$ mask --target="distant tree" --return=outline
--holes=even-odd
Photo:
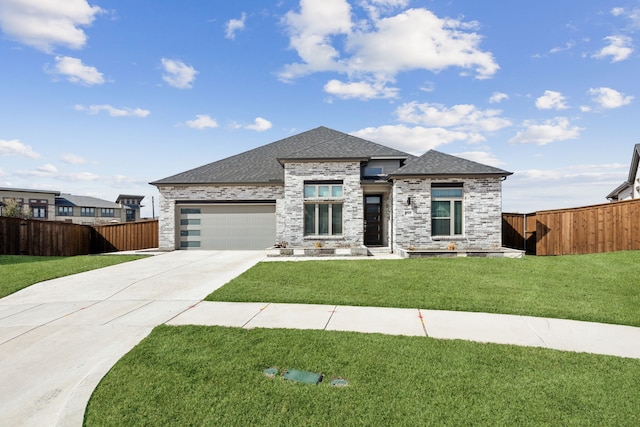
[[[21,218],[26,219],[31,217],[31,213],[29,210],[28,206],[22,206],[21,202],[14,198],[4,199],[4,206],[2,209],[2,215],[8,217]]]

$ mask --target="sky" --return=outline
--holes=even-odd
[[[634,144],[640,143],[640,0],[491,0],[323,0],[235,1],[101,0],[0,0],[0,187],[52,190],[115,201],[119,194],[145,195],[142,216],[158,215],[158,190],[149,183],[322,125],[417,155],[433,149],[514,172],[503,184],[503,211],[529,212],[606,203],[606,196],[627,178]]]

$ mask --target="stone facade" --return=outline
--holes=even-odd
[[[277,219],[276,230],[277,235],[281,235],[284,225],[282,221],[284,216],[283,204],[284,190],[282,185],[195,185],[191,186],[159,186],[160,193],[159,204],[160,213],[159,230],[159,248],[166,250],[173,250],[176,246],[176,201],[193,201],[204,202],[227,201],[276,200],[276,215]]]
[[[282,234],[282,239],[292,246],[308,246],[320,241],[324,245],[363,245],[363,193],[360,181],[361,172],[359,161],[347,161],[345,162],[293,162],[285,164],[284,212]],[[343,190],[343,236],[304,236],[304,182],[325,181],[333,181],[342,180]]]
[[[276,241],[286,241],[289,247],[312,247],[319,242],[325,247],[361,247],[364,243],[364,194],[378,194],[383,196],[383,244],[395,250],[411,248],[422,249],[445,250],[454,242],[456,249],[495,249],[501,247],[501,177],[495,177],[435,179],[418,177],[414,178],[400,178],[383,186],[370,186],[361,182],[361,166],[359,161],[333,161],[329,162],[287,162],[284,166],[285,185],[202,185],[160,186],[160,248],[172,251],[176,246],[176,202],[185,201],[204,202],[231,201],[276,200]],[[343,189],[343,234],[339,236],[304,236],[304,182],[342,181]],[[431,237],[431,183],[463,183],[463,234],[459,236]]]
[[[487,178],[443,179],[413,178],[399,179],[394,182],[393,197],[397,202],[394,208],[393,233],[395,238],[393,248],[412,248],[446,250],[452,242],[459,249],[493,249],[501,247],[501,213],[502,209],[501,186],[501,180],[498,176]],[[461,236],[447,237],[432,237],[431,232],[431,183],[463,183],[463,232]]]

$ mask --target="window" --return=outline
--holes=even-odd
[[[31,213],[32,218],[39,219],[47,219],[47,210],[48,204],[47,200],[30,199],[29,202]]]
[[[333,236],[342,235],[343,221],[343,187],[341,183],[305,183],[304,188],[304,236]]]
[[[180,247],[182,248],[197,247],[201,247],[201,242],[199,241],[184,241],[180,242]]]
[[[128,222],[135,221],[135,210],[131,209],[126,209],[126,221]]]
[[[60,216],[73,216],[73,207],[71,206],[58,206],[58,211],[57,215]]]
[[[114,209],[112,208],[101,208],[101,216],[104,217],[114,217]]]
[[[37,219],[46,219],[47,217],[47,209],[44,207],[37,207],[37,206],[31,208],[32,218]]]
[[[201,212],[201,208],[181,208],[181,214],[200,214]]]
[[[81,210],[81,216],[86,217],[95,217],[95,208],[91,207],[82,207]]]
[[[369,176],[367,177],[375,176],[379,176],[383,174],[383,172],[382,167],[370,167],[368,166],[364,168],[364,176]]]
[[[431,223],[433,236],[457,236],[462,235],[463,225],[463,187],[459,184],[450,184],[446,187],[432,186],[431,193],[432,198],[431,207]]]
[[[180,236],[186,237],[189,236],[200,236],[201,234],[201,230],[180,230]]]
[[[180,225],[199,225],[201,224],[201,220],[199,219],[181,219],[180,221]]]

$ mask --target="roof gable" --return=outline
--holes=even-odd
[[[284,182],[284,172],[281,162],[312,160],[367,159],[374,157],[385,158],[411,158],[409,154],[347,134],[324,127],[320,127],[208,164],[150,183],[154,185],[189,184],[223,184],[280,183]]]
[[[486,175],[507,176],[513,173],[504,170],[465,159],[433,150],[429,150],[422,156],[408,160],[405,165],[390,175],[393,176],[447,176],[470,175]]]
[[[636,176],[639,172],[640,162],[640,144],[636,144],[633,150],[632,159],[627,180],[625,181],[605,197],[608,199],[617,199],[620,193],[633,186]]]

